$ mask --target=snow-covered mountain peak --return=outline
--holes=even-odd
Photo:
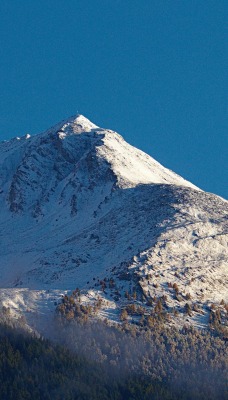
[[[98,126],[93,123],[88,119],[82,115],[78,114],[77,115],[70,118],[66,121],[62,128],[64,131],[67,130],[68,127],[71,127],[74,133],[90,132],[91,131],[95,129],[100,128]]]
[[[86,203],[87,199],[92,197],[97,190],[109,193],[112,189],[121,188],[132,188],[142,184],[163,184],[185,186],[197,189],[194,185],[163,166],[148,155],[127,143],[119,134],[108,129],[100,128],[82,115],[76,115],[61,122],[43,133],[31,137],[27,135],[18,140],[0,144],[0,176],[2,180],[3,195],[0,199],[4,204],[8,204],[11,211],[18,213],[28,210],[33,215],[43,215],[47,213],[48,204],[54,202],[57,208],[65,205],[64,198],[69,205],[69,200],[74,203],[73,199],[81,200]]]
[[[77,134],[88,133],[94,131],[95,129],[99,129],[99,127],[93,123],[88,119],[82,115],[80,114],[76,114],[63,121],[62,121],[44,133],[44,135],[48,133],[57,133],[59,137],[63,139],[65,137],[73,134]]]
[[[148,155],[127,143],[119,134],[111,130],[100,128],[81,115],[76,115],[35,136],[26,136],[0,144],[0,283],[4,289],[0,289],[0,303],[2,298],[5,304],[27,310],[29,302],[45,306],[47,297],[53,292],[53,307],[56,288],[62,292],[78,287],[84,291],[86,301],[102,295],[107,309],[100,313],[111,319],[120,312],[133,293],[137,293],[138,299],[152,304],[155,298],[166,298],[167,311],[177,308],[182,314],[186,300],[203,307],[213,301],[228,300],[227,293],[227,202],[217,196],[204,192],[160,164]],[[178,294],[173,290],[177,285],[179,289]],[[196,314],[196,321],[201,314]]]

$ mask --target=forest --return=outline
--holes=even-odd
[[[3,308],[1,312],[0,339],[0,378],[1,382],[0,395],[1,400],[21,399],[107,400],[145,400],[149,399],[180,400],[205,399],[210,400],[226,400],[228,395],[227,386],[227,340],[215,331],[196,330],[191,327],[185,327],[181,330],[166,327],[160,321],[152,327],[144,326],[139,327],[124,323],[122,325],[110,326],[104,321],[83,321],[75,319],[69,321],[61,315],[57,314],[47,334],[48,339],[33,333],[26,332],[26,321],[22,318],[16,322],[11,319],[9,310]]]

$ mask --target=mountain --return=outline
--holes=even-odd
[[[208,319],[208,305],[228,301],[227,286],[228,282],[227,271],[228,248],[227,229],[227,201],[213,194],[206,193],[161,165],[148,155],[126,143],[120,135],[112,130],[99,128],[80,114],[61,122],[45,132],[34,136],[25,136],[0,143],[0,286],[0,298],[3,305],[9,306],[15,315],[21,312],[31,319],[38,313],[48,314],[64,293],[79,287],[81,294],[81,301],[85,304],[93,304],[99,297],[102,303],[98,316],[118,321],[121,310],[132,302],[149,307],[158,299],[162,299],[167,311],[177,310],[179,314],[176,320],[178,324],[184,324],[186,319],[198,326],[205,325]],[[195,312],[184,314],[186,302],[195,307]]]

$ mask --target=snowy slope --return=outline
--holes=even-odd
[[[86,302],[100,294],[105,299],[107,306],[102,312],[110,319],[123,306],[125,290],[133,290],[136,286],[146,298],[167,295],[170,307],[182,307],[181,299],[177,302],[167,286],[168,282],[176,282],[183,293],[190,293],[193,300],[203,304],[227,299],[227,202],[217,196],[204,192],[160,164],[148,155],[126,143],[120,135],[110,130],[99,128],[81,115],[77,115],[36,136],[17,138],[0,144],[0,253],[1,261],[0,270],[1,296],[4,304],[25,311],[29,309],[46,310],[51,309],[59,294],[79,287],[84,290]],[[119,299],[114,301],[112,291],[100,292],[99,280],[112,276],[118,281]],[[120,279],[123,273],[129,275],[127,280]]]

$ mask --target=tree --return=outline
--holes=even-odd
[[[121,321],[126,321],[128,318],[128,314],[126,309],[122,309],[121,311],[120,318]]]
[[[187,313],[190,317],[191,315],[192,309],[190,304],[188,303],[186,303],[185,305],[185,309],[186,315]]]

